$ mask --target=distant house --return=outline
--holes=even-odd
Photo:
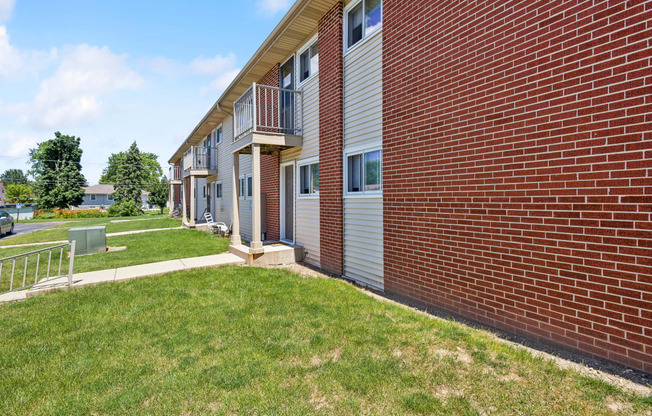
[[[111,205],[115,202],[113,195],[115,191],[113,185],[104,185],[100,184],[83,188],[85,193],[82,204],[77,208],[92,208],[107,207]],[[148,200],[149,192],[145,191],[141,191],[142,209],[150,209],[153,207],[148,204]]]
[[[5,204],[4,197],[5,191],[5,187],[3,183],[1,181],[0,184],[0,205],[4,205]]]

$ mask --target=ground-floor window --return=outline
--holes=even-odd
[[[319,191],[319,162],[314,162],[312,163],[299,164],[299,193],[301,196],[318,195]]]
[[[345,166],[346,172],[345,178],[346,184],[346,190],[348,194],[367,194],[380,193],[382,189],[382,151],[379,149],[367,150],[347,153]]]
[[[215,195],[216,199],[222,199],[222,182],[220,181],[215,183]]]
[[[239,198],[243,199],[245,198],[247,189],[246,185],[247,183],[244,175],[239,177]]]
[[[247,187],[247,192],[246,194],[248,198],[252,198],[253,194],[253,178],[251,175],[247,175],[247,183],[246,181]]]

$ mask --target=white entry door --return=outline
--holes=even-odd
[[[281,176],[280,180],[281,194],[280,208],[281,220],[281,240],[294,244],[295,238],[295,224],[294,220],[295,216],[295,179],[294,174],[295,166],[294,162],[292,162],[281,165]]]

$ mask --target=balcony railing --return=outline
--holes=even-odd
[[[212,147],[193,146],[184,153],[183,165],[184,171],[195,170],[217,170],[217,149]]]
[[[233,142],[237,141],[250,133],[269,133],[302,136],[302,92],[257,84],[253,83],[251,87],[234,103],[234,123],[235,129]]]
[[[170,166],[169,171],[169,181],[179,181],[182,179],[180,166]]]

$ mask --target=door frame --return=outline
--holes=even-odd
[[[291,161],[280,164],[280,202],[279,200],[280,208],[280,240],[287,243],[294,245],[296,241],[296,159]],[[285,168],[292,165],[293,178],[293,182],[292,186],[294,197],[292,201],[293,211],[293,236],[292,240],[285,239],[285,223],[286,219],[285,210],[285,200],[286,196],[285,187]]]

